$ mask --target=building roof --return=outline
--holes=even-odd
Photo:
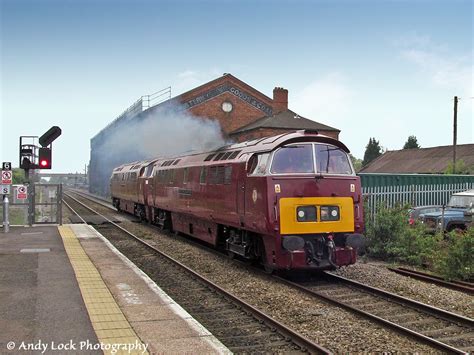
[[[412,149],[408,149],[393,151],[388,151],[370,163],[359,172],[364,173],[443,173],[453,159],[453,145],[428,148]],[[474,144],[464,144],[462,145],[457,145],[456,152],[456,160],[463,160],[466,166],[474,166]]]
[[[231,135],[262,128],[286,129],[293,130],[297,130],[306,129],[324,131],[335,131],[340,132],[340,130],[308,119],[301,116],[290,110],[286,110],[270,116],[265,116],[253,122],[230,133]]]

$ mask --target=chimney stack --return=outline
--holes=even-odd
[[[288,90],[281,87],[275,87],[273,91],[273,114],[276,114],[280,112],[284,111],[288,109]]]

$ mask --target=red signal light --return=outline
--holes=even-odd
[[[39,165],[40,169],[51,169],[51,149],[49,148],[39,148]]]

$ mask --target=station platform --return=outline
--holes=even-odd
[[[197,353],[214,354],[231,353],[227,348],[177,304],[149,278],[90,226],[73,224],[58,226],[11,227],[8,233],[0,233],[0,353],[62,354],[66,353],[85,354],[185,354]]]

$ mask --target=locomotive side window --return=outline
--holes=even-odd
[[[209,177],[209,184],[216,184],[217,178],[217,166],[212,166],[211,168],[210,166]]]
[[[187,184],[188,178],[188,168],[184,168],[183,173],[183,184]]]
[[[200,176],[200,184],[206,184],[207,176],[207,167],[201,167]]]
[[[323,144],[316,144],[315,146],[316,162],[318,173],[339,174],[349,175],[352,174],[352,170],[348,155],[342,150],[334,146]]]
[[[223,166],[219,166],[217,167],[216,184],[224,184],[225,176],[225,167]]]
[[[169,172],[169,183],[172,184],[174,183],[175,177],[175,169],[170,169]]]
[[[252,156],[248,162],[247,169],[249,175],[265,175],[267,167],[268,160],[270,155],[269,153],[265,153],[263,154],[257,154]]]
[[[271,173],[277,174],[294,173],[314,173],[313,153],[312,145],[308,144],[301,145],[293,145],[280,148],[274,153],[271,170]]]
[[[231,183],[232,170],[232,166],[228,165],[229,166],[225,166],[224,177],[224,184],[226,185],[230,185]]]

